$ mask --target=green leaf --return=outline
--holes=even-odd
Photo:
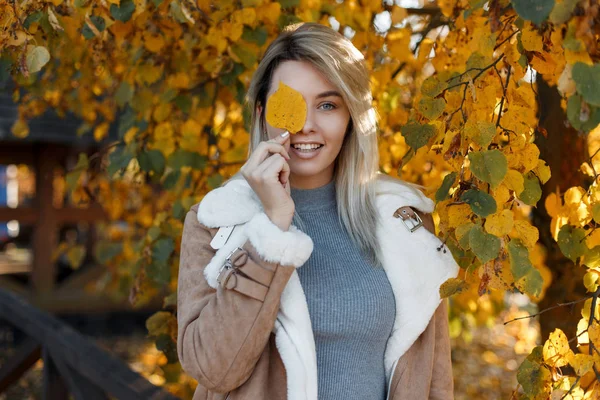
[[[170,167],[177,170],[181,169],[183,167],[190,167],[194,169],[201,170],[203,169],[206,163],[206,157],[194,152],[187,151],[180,149],[178,149],[170,155],[167,162]]]
[[[95,258],[99,263],[103,265],[109,262],[115,257],[122,252],[123,248],[123,242],[112,242],[105,240],[101,240],[95,244],[94,249],[94,254]]]
[[[586,235],[585,231],[580,228],[576,228],[567,224],[562,226],[558,234],[558,243],[560,249],[565,256],[575,262],[580,257],[584,255],[587,251],[587,247],[584,240]]]
[[[518,382],[522,387],[525,394],[533,399],[544,398],[548,397],[543,395],[549,392],[552,376],[550,372],[543,364],[543,346],[536,346],[518,368],[517,377]]]
[[[540,25],[543,21],[547,19],[555,4],[555,0],[510,0],[515,10],[520,17],[526,20],[532,21],[535,25]]]
[[[582,95],[586,102],[595,106],[600,106],[600,64],[597,64],[590,66],[582,62],[577,62],[573,65],[572,72],[572,77],[576,84],[577,92]]]
[[[41,11],[37,11],[33,13],[27,16],[27,17],[23,23],[23,26],[27,29],[29,29],[32,23],[34,23],[39,22],[42,18],[45,12]]]
[[[167,262],[157,260],[153,260],[146,268],[146,273],[149,278],[154,282],[160,285],[166,285],[170,282],[171,276],[170,268]]]
[[[146,151],[140,153],[137,158],[141,169],[147,172],[152,171],[160,175],[164,172],[166,161],[164,156],[162,152],[158,150],[155,149]]]
[[[177,183],[178,182],[181,175],[181,171],[179,169],[169,173],[165,178],[164,183],[163,181],[163,186],[166,190],[170,190],[174,188],[174,187]]]
[[[423,97],[420,101],[417,108],[421,114],[430,120],[434,120],[441,116],[446,106],[446,102],[444,98],[439,98]]]
[[[298,6],[300,3],[300,1],[298,0],[278,0],[281,6],[281,9],[285,9]]]
[[[543,280],[540,273],[532,264],[529,258],[529,252],[526,246],[518,239],[512,239],[507,245],[511,267],[511,271],[514,278],[516,286],[524,292],[538,297],[541,292],[543,284]]]
[[[429,124],[423,125],[416,122],[412,121],[401,127],[401,132],[405,139],[407,144],[415,151],[422,147],[426,145],[431,138],[436,135],[436,130],[435,126]]]
[[[469,153],[469,159],[471,163],[471,170],[476,177],[481,180],[491,184],[492,188],[496,188],[503,180],[508,170],[508,163],[504,154],[495,148],[494,150],[475,152]]]
[[[125,134],[128,130],[136,125],[136,114],[134,110],[130,107],[126,106],[124,111],[121,115],[118,122],[118,132],[119,138],[123,138]]]
[[[257,54],[246,46],[244,46],[241,44],[236,43],[231,45],[231,50],[240,60],[245,67],[249,69],[255,65],[257,61]]]
[[[26,62],[27,68],[30,73],[35,73],[41,70],[43,66],[47,64],[50,59],[50,54],[47,49],[43,46],[36,46],[27,50],[26,58]]]
[[[446,81],[441,81],[437,75],[432,75],[434,76],[429,77],[422,82],[421,88],[421,92],[425,95],[431,97],[436,97],[446,89],[448,85]]]
[[[448,193],[455,181],[457,176],[457,172],[451,172],[444,177],[442,184],[437,191],[435,196],[436,202],[440,202],[444,200],[448,197]]]
[[[152,246],[152,256],[153,260],[162,262],[166,262],[174,251],[174,242],[172,238],[168,237],[162,237],[155,241]]]
[[[174,292],[164,298],[163,304],[163,308],[166,308],[170,306],[177,306],[177,292]]]
[[[126,22],[130,20],[135,10],[135,3],[131,0],[121,0],[119,7],[115,4],[111,4],[110,9],[111,16],[117,20],[122,22]]]
[[[260,26],[254,29],[244,26],[243,34],[242,35],[242,39],[248,42],[252,42],[257,44],[257,45],[261,46],[265,44],[268,37],[268,32],[264,27]]]
[[[531,171],[524,175],[524,189],[518,196],[524,203],[528,205],[535,206],[542,196],[542,192],[539,180],[535,174]]]
[[[89,161],[86,153],[79,153],[78,161],[76,165],[73,170],[67,173],[65,178],[67,190],[72,191],[75,187],[78,181],[81,174],[89,168]]]
[[[129,148],[123,145],[120,145],[115,148],[115,150],[109,154],[109,163],[107,168],[107,172],[110,177],[114,176],[117,172],[124,168],[126,168],[133,157],[133,155]]]
[[[492,196],[486,193],[479,190],[473,189],[469,189],[461,195],[460,199],[470,205],[470,206],[474,213],[484,218],[491,214],[495,213],[497,209],[496,201]]]
[[[177,350],[176,345],[172,338],[169,334],[163,334],[158,336],[155,343],[157,350],[162,351],[167,359],[167,363],[170,364],[176,363],[178,360]]]
[[[123,107],[127,103],[128,103],[132,100],[134,92],[133,88],[127,81],[122,81],[120,85],[115,94],[116,101],[119,107]]]
[[[469,128],[472,132],[467,132],[472,135],[473,141],[483,148],[487,148],[489,146],[496,134],[496,127],[494,123],[485,121],[478,121],[474,123],[467,122],[465,129]]]
[[[224,180],[223,176],[217,173],[218,174],[211,175],[207,180],[208,187],[212,190],[213,189],[218,187],[222,184]]]
[[[477,225],[472,228],[469,233],[469,244],[473,252],[482,263],[495,259],[498,255],[501,245],[500,239],[494,235],[485,232],[481,226]]]
[[[564,0],[561,2],[556,4],[553,9],[549,16],[549,20],[555,25],[560,25],[568,21],[572,14],[577,4],[581,0]]]
[[[102,17],[98,16],[91,16],[90,19],[99,32],[105,31],[104,30],[106,26],[105,20]],[[82,29],[82,35],[83,35],[85,39],[91,39],[95,37],[94,33],[88,25],[87,21]]]
[[[163,2],[165,0],[152,0],[153,3],[155,7],[156,7],[160,6]]]

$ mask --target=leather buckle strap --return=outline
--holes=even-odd
[[[217,280],[220,286],[227,289],[235,290],[258,300],[263,301],[269,288],[262,284],[254,281],[237,272],[242,270],[245,275],[248,272],[253,273],[261,279],[270,283],[272,277],[271,272],[263,269],[267,274],[271,274],[269,277],[261,271],[257,272],[260,267],[255,265],[255,267],[247,268],[254,263],[247,263],[248,259],[248,252],[242,248],[237,247],[226,257],[226,261],[221,268],[218,275]]]
[[[420,227],[423,226],[423,222],[419,215],[409,206],[404,206],[399,208],[394,212],[393,216],[396,218],[400,218],[404,225],[411,233]]]
[[[240,274],[234,272],[229,274],[223,284],[226,289],[235,290],[248,296],[263,302],[265,298],[268,291],[268,288],[250,279],[246,278]]]

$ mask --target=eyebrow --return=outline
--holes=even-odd
[[[317,99],[326,97],[335,96],[342,98],[341,94],[338,91],[332,90],[324,92],[323,92],[317,95],[316,97]]]

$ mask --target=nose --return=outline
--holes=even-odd
[[[315,132],[317,124],[316,125],[315,116],[315,111],[308,107],[306,119],[305,123],[303,127],[299,133],[309,134],[313,132]]]

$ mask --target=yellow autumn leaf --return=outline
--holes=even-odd
[[[472,213],[471,208],[468,204],[459,204],[448,207],[448,211],[449,225],[452,226],[459,226],[466,223],[470,221],[470,217]]]
[[[560,367],[568,364],[569,359],[573,356],[573,353],[569,346],[567,338],[563,331],[557,328],[550,335],[543,348],[543,353],[544,361],[551,366]]]
[[[508,234],[512,230],[514,221],[513,222],[514,216],[512,210],[505,209],[499,213],[493,214],[487,217],[486,221],[484,226],[487,232],[496,236],[501,237]]]
[[[298,92],[280,81],[278,88],[267,100],[266,111],[266,119],[269,124],[274,127],[285,129],[293,134],[299,132],[303,127],[305,123],[307,114],[307,105],[302,95]]]
[[[67,250],[65,255],[72,269],[79,269],[85,257],[86,253],[85,246],[81,245],[76,245]]]
[[[165,45],[165,41],[163,37],[160,33],[156,35],[154,35],[149,32],[144,32],[144,42],[143,40],[144,47],[153,53],[157,53],[161,51]]]
[[[522,240],[526,247],[533,248],[537,242],[539,238],[539,230],[528,221],[526,220],[515,220],[513,225],[515,234],[514,236]]]
[[[573,355],[569,360],[569,364],[574,368],[575,372],[578,376],[582,376],[591,370],[594,364],[594,357],[587,354],[579,353]]]
[[[542,184],[544,184],[550,179],[551,175],[551,171],[549,165],[543,160],[539,159],[538,162],[537,166],[534,171],[539,178]]]
[[[524,180],[523,176],[518,170],[510,169],[507,173],[504,179],[504,183],[506,184],[507,188],[514,191],[517,196],[521,194],[524,189]]]
[[[500,184],[498,187],[493,190],[492,196],[496,202],[497,205],[501,205],[506,203],[508,201],[510,197],[510,193],[508,188],[504,184]]]
[[[594,292],[597,290],[598,286],[598,278],[600,278],[600,274],[595,270],[591,270],[590,268],[585,274],[583,279],[584,285],[588,291],[589,292]]]
[[[13,124],[11,128],[11,131],[14,136],[18,138],[24,138],[28,136],[30,131],[29,132],[29,127],[26,121],[21,119],[17,119]]]
[[[546,197],[545,202],[545,208],[547,213],[552,217],[557,217],[562,207],[562,200],[558,197],[556,193],[551,193]]]
[[[531,22],[527,21],[525,27],[522,32],[521,37],[521,41],[525,50],[532,51],[543,52],[543,43],[542,38],[537,31],[535,27]]]
[[[104,122],[100,124],[94,129],[94,138],[96,141],[100,141],[104,139],[107,136],[110,125],[109,122]]]

